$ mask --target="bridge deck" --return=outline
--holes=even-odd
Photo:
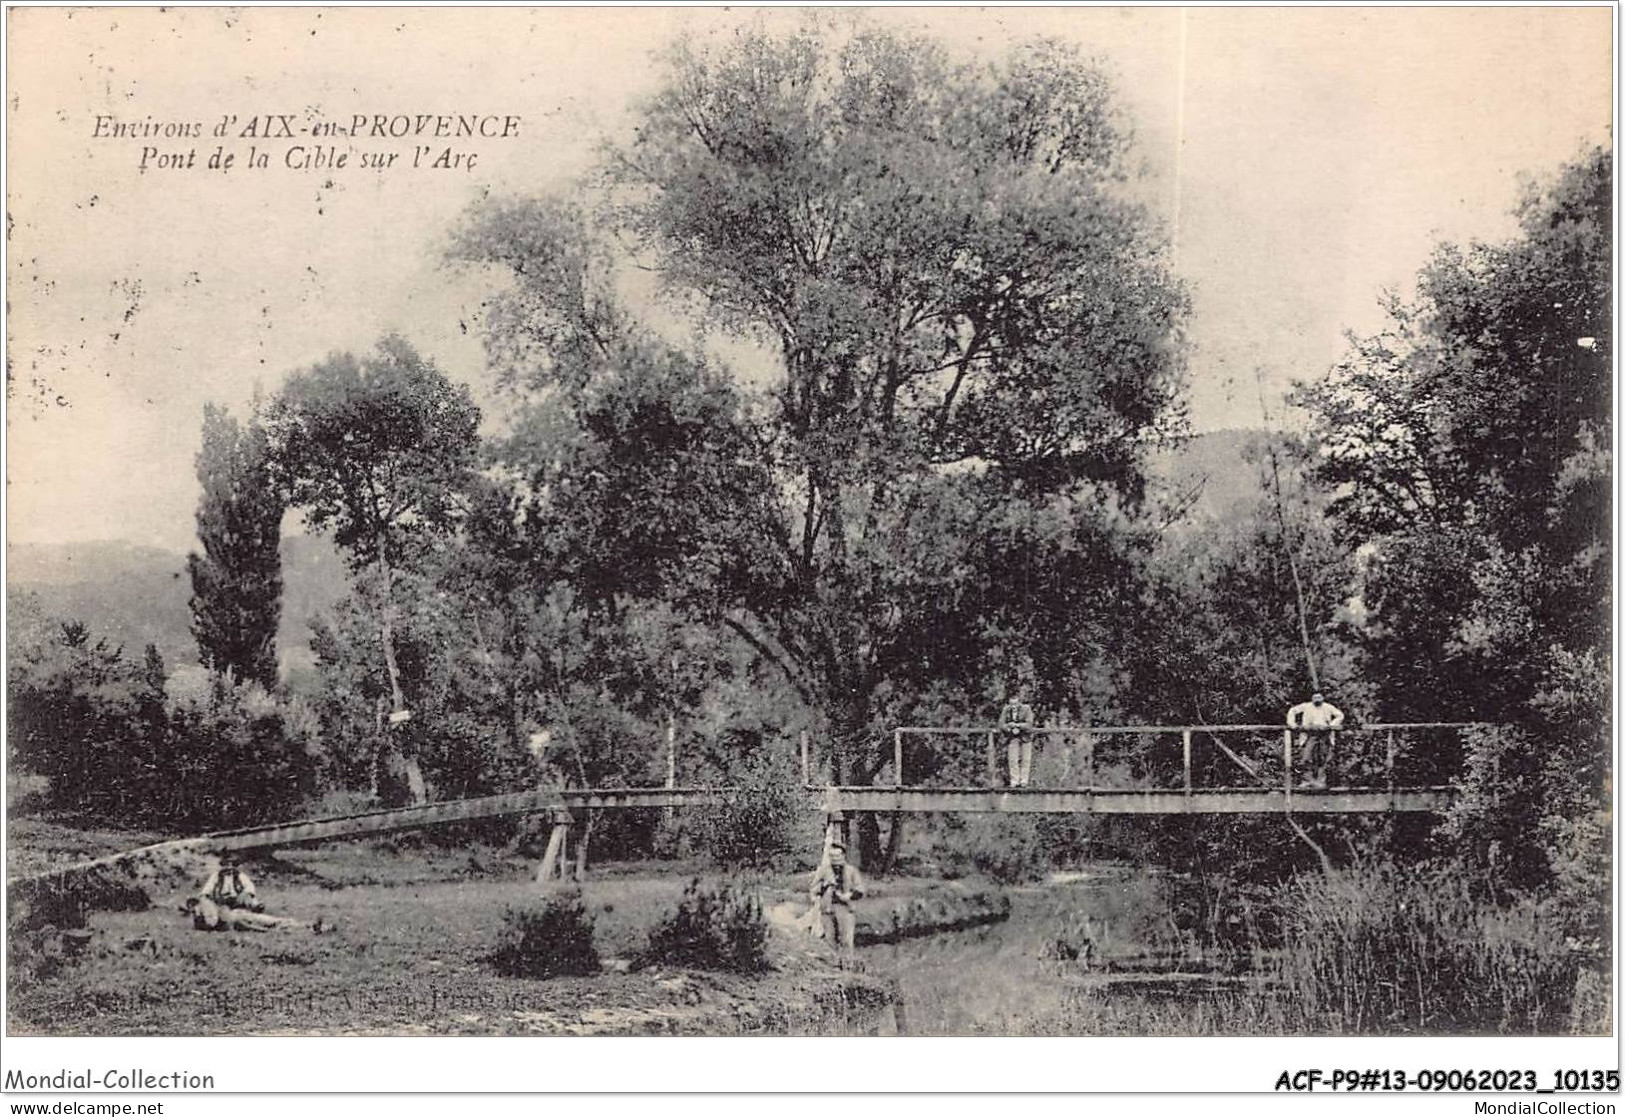
[[[1237,788],[1182,790],[1049,789],[919,788],[838,787],[824,790],[822,802],[826,811],[857,812],[1088,813],[1109,814],[1223,814],[1290,813],[1325,814],[1419,812],[1438,812],[1448,807],[1454,795],[1449,787],[1378,789],[1361,788],[1297,789]]]
[[[1286,789],[1253,788],[1127,790],[1115,789],[840,787],[804,787],[806,809],[827,814],[878,813],[1275,814],[1325,814],[1439,812],[1450,806],[1456,792],[1446,787],[1375,789],[1370,788]],[[733,788],[543,789],[222,832],[157,844],[10,881],[12,890],[56,886],[84,873],[129,864],[155,855],[268,849],[526,813],[630,809],[690,808],[723,805],[741,793]]]
[[[1035,727],[1033,735],[1078,739],[1082,772],[1072,775],[1069,750],[1066,754],[1070,787],[1002,787],[995,727],[899,727],[894,731],[893,780],[905,773],[905,739],[923,735],[982,738],[986,750],[987,783],[978,787],[930,787],[911,785],[818,786],[812,775],[807,738],[802,741],[804,809],[829,815],[857,813],[1116,814],[1279,814],[1434,813],[1447,809],[1457,794],[1451,787],[1396,787],[1395,762],[1407,734],[1417,730],[1459,732],[1482,723],[1392,723],[1347,727],[1340,736],[1372,738],[1383,746],[1383,786],[1308,789],[1282,786],[1293,772],[1294,733],[1276,725]],[[636,788],[544,789],[240,829],[160,843],[7,882],[11,890],[62,886],[78,876],[168,854],[266,849],[528,813],[555,812],[561,824],[585,811],[709,807],[723,805],[741,794],[741,788]],[[1095,740],[1118,736],[1155,736],[1177,734],[1183,788],[1131,789],[1095,787]],[[1194,751],[1211,746],[1258,783],[1244,787],[1194,787]],[[1221,743],[1220,735],[1280,734],[1280,765],[1245,758]]]
[[[1300,789],[1236,788],[1182,790],[929,788],[859,787],[806,788],[806,808],[827,813],[1063,813],[1118,814],[1378,813],[1443,811],[1454,793],[1447,787],[1379,789],[1362,788]],[[732,788],[629,788],[540,790],[219,833],[193,840],[221,850],[265,848],[418,828],[486,818],[537,812],[708,807],[725,804],[740,793]]]

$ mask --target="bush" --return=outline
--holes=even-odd
[[[1560,1032],[1568,1025],[1579,958],[1564,944],[1553,922],[1528,898],[1503,909],[1475,899],[1463,872],[1436,869],[1403,871],[1386,867],[1303,876],[1281,890],[1277,900],[1283,919],[1283,947],[1277,975],[1292,1030],[1313,1033],[1535,1034]]]
[[[815,854],[818,848],[817,836],[808,837],[797,824],[808,814],[799,787],[789,783],[744,787],[731,794],[723,805],[709,809],[693,822],[697,848],[723,866],[762,869],[777,868],[788,859]]]
[[[239,684],[218,675],[209,677],[206,694],[170,701],[161,756],[156,770],[161,775],[148,807],[158,824],[187,829],[269,824],[300,816],[314,795],[316,766],[307,740],[300,737],[303,713],[251,682]]]
[[[47,779],[47,804],[93,816],[103,823],[148,825],[170,830],[199,830],[283,820],[298,813],[313,789],[314,767],[309,751],[314,725],[291,704],[252,683],[238,684],[221,675],[206,675],[181,698],[169,693],[179,676],[172,678],[151,645],[140,663],[125,658],[122,649],[93,638],[84,625],[71,621],[13,648],[8,670],[8,728],[15,764]]]
[[[490,961],[499,974],[512,977],[547,978],[563,975],[589,975],[599,972],[600,960],[593,941],[594,919],[587,910],[579,891],[572,889],[553,894],[537,905],[510,908],[506,911],[499,944]]]
[[[708,856],[722,867],[773,870],[807,867],[816,861],[822,846],[822,821],[818,813],[808,810],[809,802],[791,753],[764,740],[757,734],[737,733],[725,738],[723,744],[740,758],[736,762],[707,766],[695,773],[705,784],[734,788],[723,805],[683,816],[681,826],[693,852]]]
[[[1006,886],[1041,880],[1054,866],[1054,850],[1050,838],[1056,826],[1049,820],[1030,815],[952,816],[944,820],[933,844],[935,854],[949,879],[979,875]]]
[[[711,884],[695,879],[687,887],[676,909],[651,932],[644,962],[744,973],[758,973],[771,969],[766,950],[768,927],[759,897],[732,883]]]

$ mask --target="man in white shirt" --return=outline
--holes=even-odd
[[[1327,767],[1331,751],[1336,742],[1336,732],[1344,723],[1344,713],[1326,701],[1322,693],[1315,691],[1310,701],[1293,706],[1287,713],[1287,726],[1296,731],[1295,746],[1302,758],[1305,771],[1309,773],[1303,785],[1309,788],[1325,788]]]

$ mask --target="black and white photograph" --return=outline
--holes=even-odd
[[[494,7],[8,7],[7,13],[4,1034],[16,1041],[207,1037],[818,1037],[881,1053],[885,1037],[1424,1040],[1524,1037],[1541,1059],[1429,1055],[1243,1060],[1203,1081],[1095,1060],[1060,1089],[1617,1094],[1614,779],[1614,7]],[[8,1063],[7,1092],[226,1090],[201,1061],[98,1062]],[[317,1068],[257,1063],[230,1090],[316,1089]],[[448,1072],[395,1048],[391,1080],[412,1091]],[[808,1064],[779,1089],[858,1088]],[[548,1087],[510,1055],[505,1090]],[[716,1058],[783,1058],[733,1044]]]

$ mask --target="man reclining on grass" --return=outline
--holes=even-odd
[[[219,867],[207,878],[199,895],[188,898],[183,910],[192,917],[194,929],[214,931],[267,931],[289,928],[303,928],[303,924],[296,920],[272,916],[264,913],[264,904],[258,897],[251,879],[240,868],[235,854],[223,853],[220,858]],[[318,934],[330,928],[319,919],[311,928]]]

